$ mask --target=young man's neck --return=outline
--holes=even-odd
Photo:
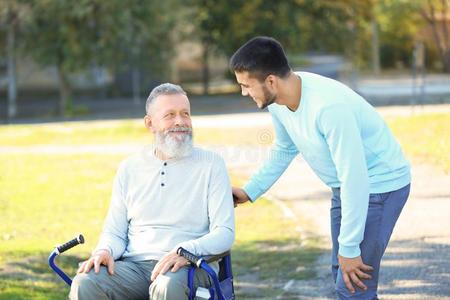
[[[278,104],[287,106],[291,111],[296,111],[300,105],[301,99],[301,79],[298,75],[293,72],[291,72],[286,79],[282,79],[277,101]]]

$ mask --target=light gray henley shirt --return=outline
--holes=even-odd
[[[101,249],[109,249],[114,259],[122,258],[135,261],[150,260],[158,260],[171,251],[181,247],[197,255],[210,255],[222,253],[230,249],[234,240],[235,225],[234,220],[234,209],[230,183],[223,159],[215,153],[194,147],[191,156],[163,161],[154,156],[154,147],[147,147],[142,151],[137,153],[124,160],[120,165],[114,181],[111,203],[100,239],[95,251]]]

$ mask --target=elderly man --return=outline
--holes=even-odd
[[[222,253],[230,249],[234,240],[234,211],[230,183],[223,160],[214,153],[193,147],[190,111],[190,104],[185,92],[179,86],[167,83],[154,88],[147,100],[144,122],[147,129],[155,135],[154,146],[130,157],[122,162],[118,170],[114,183],[111,203],[99,242],[91,257],[82,263],[73,282],[70,293],[70,299],[183,299],[187,299],[187,261],[175,252],[180,246],[197,255],[209,255]],[[195,286],[210,286],[210,280],[205,272],[198,269],[194,282]]]

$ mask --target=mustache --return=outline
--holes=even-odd
[[[192,133],[192,128],[190,127],[173,127],[175,128],[170,128],[165,131],[166,134],[172,132],[179,132]]]

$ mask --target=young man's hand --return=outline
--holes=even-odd
[[[351,293],[355,292],[354,284],[363,290],[367,290],[367,286],[361,280],[367,279],[371,279],[370,275],[366,273],[371,271],[374,269],[370,266],[366,265],[362,262],[361,256],[353,258],[346,258],[338,255],[339,264],[342,274],[344,282],[347,288]]]
[[[233,196],[234,206],[235,208],[238,204],[242,204],[250,200],[250,199],[246,193],[242,188],[232,187],[232,192]]]
[[[171,252],[167,254],[160,260],[158,262],[155,266],[152,272],[151,278],[151,282],[155,280],[159,274],[164,274],[170,269],[172,273],[177,271],[181,268],[185,266],[189,265],[189,262],[183,257],[174,252]]]
[[[81,263],[77,273],[88,273],[91,269],[93,266],[94,268],[95,273],[98,273],[100,269],[100,265],[105,265],[107,268],[110,275],[114,275],[114,260],[109,251],[105,249],[101,249],[101,250],[96,251],[89,259]]]

